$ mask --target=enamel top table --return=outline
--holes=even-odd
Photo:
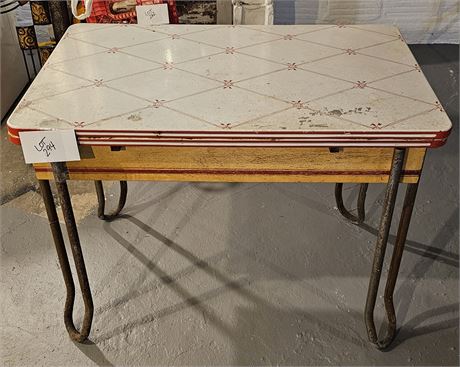
[[[67,329],[74,340],[83,341],[89,335],[93,311],[92,299],[67,187],[66,180],[95,180],[99,201],[99,217],[110,220],[122,210],[126,197],[126,180],[141,180],[273,182],[336,182],[337,207],[344,216],[358,224],[363,223],[367,183],[388,183],[366,303],[365,318],[369,340],[381,349],[387,347],[395,337],[396,321],[392,298],[426,150],[444,145],[451,128],[451,123],[397,28],[383,25],[237,26],[159,26],[78,24],[71,26],[7,122],[10,140],[20,145],[20,131],[56,129],[75,129],[82,161],[34,165],[41,187],[67,288],[67,298],[64,318]],[[402,182],[408,185],[384,296],[388,327],[385,338],[378,340],[373,315],[398,185]],[[75,328],[72,318],[74,285],[49,184],[55,178],[85,304],[85,317],[80,331]],[[121,180],[121,192],[119,206],[113,215],[104,215],[104,195],[101,180]],[[343,206],[342,187],[343,182],[361,183],[356,216]]]

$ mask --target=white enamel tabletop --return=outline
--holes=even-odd
[[[176,25],[145,27],[137,25],[79,24],[70,27],[9,119],[8,123],[10,139],[18,143],[18,131],[42,129],[75,129],[80,144],[132,145],[335,146],[441,146],[451,130],[451,123],[396,27],[377,25],[343,26],[331,25],[267,26],[199,26]]]

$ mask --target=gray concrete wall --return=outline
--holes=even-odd
[[[392,24],[398,26],[408,43],[424,43],[428,44],[437,43],[459,43],[459,23],[460,1],[456,0],[275,0],[275,24],[294,24],[339,23],[350,24],[361,23],[377,23]]]

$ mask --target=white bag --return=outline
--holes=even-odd
[[[83,20],[90,16],[92,10],[92,6],[93,0],[85,0],[85,11],[83,14],[79,15],[78,16],[77,10],[78,0],[71,0],[71,7],[72,13],[76,19],[81,20]]]

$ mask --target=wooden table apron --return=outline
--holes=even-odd
[[[235,182],[324,182],[387,183],[389,178],[394,148],[343,148],[335,150],[327,148],[245,147],[124,147],[118,151],[109,146],[80,146],[82,161],[67,162],[69,180],[138,180],[161,181],[212,181]],[[417,183],[422,169],[426,148],[408,148],[402,172],[401,183]],[[53,175],[50,164],[34,164],[37,179],[52,179]]]

